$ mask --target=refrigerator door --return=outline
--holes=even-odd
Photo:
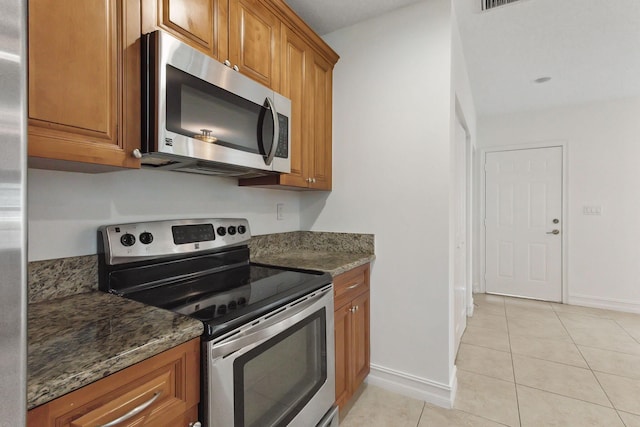
[[[26,0],[0,0],[0,106],[0,427],[25,425],[26,417],[26,294],[26,137]]]

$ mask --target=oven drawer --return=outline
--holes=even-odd
[[[200,340],[198,338],[169,350],[100,380],[30,411],[28,415],[28,427],[58,426],[81,427],[112,425],[120,427],[127,426],[168,426],[182,425],[185,418],[192,422],[197,421],[197,405],[199,398]]]
[[[367,264],[355,268],[337,276],[334,279],[334,305],[336,309],[346,304],[359,295],[364,292],[369,291],[369,264]]]

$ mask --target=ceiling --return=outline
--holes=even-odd
[[[479,115],[488,115],[545,108],[640,95],[640,0],[523,0],[485,12],[479,12],[478,0],[454,0],[475,104]],[[553,79],[543,84],[533,83],[535,79],[548,76]]]
[[[315,31],[320,35],[324,35],[334,31],[383,14],[392,10],[397,9],[410,4],[417,3],[425,0],[312,0],[285,0],[288,5]]]
[[[522,0],[484,12],[480,11],[481,0],[452,0],[458,20],[470,80],[478,115],[490,115],[546,108],[640,95],[640,0]],[[322,35],[421,0],[287,0],[288,4],[317,32]],[[541,84],[534,83],[535,78],[552,77],[548,82]]]

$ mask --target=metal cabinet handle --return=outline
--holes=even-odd
[[[188,427],[202,427],[202,426],[201,422],[197,421],[198,422],[194,422],[190,423]]]
[[[560,233],[561,232],[557,229],[555,229],[550,232],[545,233],[547,234],[551,234],[556,235]]]
[[[231,67],[231,63],[227,58],[223,63],[225,66],[230,67]]]
[[[362,283],[357,283],[348,287],[347,286],[347,290],[353,289],[359,286]]]
[[[239,68],[238,65],[233,65],[233,70],[239,72]]]
[[[312,183],[316,183],[316,179],[314,178],[312,178]]]
[[[134,149],[132,152],[133,157],[138,158],[136,159],[140,159],[142,158],[142,154],[140,150],[138,149]]]
[[[312,179],[313,178],[308,177],[310,178],[308,178],[304,180],[308,183],[311,183]]]
[[[111,427],[131,418],[143,411],[153,404],[162,394],[162,390],[158,390],[160,391],[155,392],[152,398],[138,406],[133,409],[120,417],[110,422],[98,427]]]

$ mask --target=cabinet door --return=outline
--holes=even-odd
[[[370,334],[369,330],[370,320],[370,293],[366,292],[353,300],[352,305],[353,309],[352,316],[352,372],[353,378],[352,391],[355,391],[364,380],[368,374],[370,369]]]
[[[331,190],[332,184],[332,65],[316,54],[310,66],[309,78],[310,90],[309,103],[310,115],[309,128],[310,126],[309,145],[313,148],[307,161],[312,180],[310,187],[316,189]]]
[[[306,180],[309,176],[306,170],[306,162],[309,156],[309,114],[307,100],[308,87],[307,82],[306,70],[309,65],[311,53],[306,43],[298,36],[289,29],[283,25],[282,30],[282,44],[281,93],[291,100],[291,115],[290,119],[291,129],[290,138],[291,148],[289,153],[291,161],[291,173],[281,175],[281,184],[307,188],[308,184]]]
[[[143,33],[151,32],[159,28],[165,30],[192,47],[200,50],[217,60],[224,61],[227,56],[227,0],[143,0],[142,18],[143,24]]]
[[[352,314],[350,310],[351,306],[347,304],[334,312],[335,348],[335,362],[336,378],[335,382],[336,390],[335,394],[336,398],[336,404],[341,407],[349,398],[351,394],[351,382],[352,373],[350,368],[351,362],[351,346],[352,322],[351,320]]]
[[[200,397],[200,339],[196,338],[86,386],[29,411],[27,415],[27,427],[87,427],[105,424],[127,414],[131,414],[130,418],[117,425],[171,427],[197,421],[197,407]],[[131,410],[147,403],[146,409],[132,415]]]
[[[238,66],[240,72],[270,88],[279,91],[280,73],[280,21],[278,17],[257,0],[229,0],[229,59],[232,64]]]
[[[140,1],[108,0],[29,0],[29,68],[28,72],[29,96],[29,139],[28,152],[34,167],[48,167],[50,159],[125,167],[140,167],[140,162],[131,155],[132,149],[140,147]],[[79,168],[83,165],[67,164],[68,169]]]

